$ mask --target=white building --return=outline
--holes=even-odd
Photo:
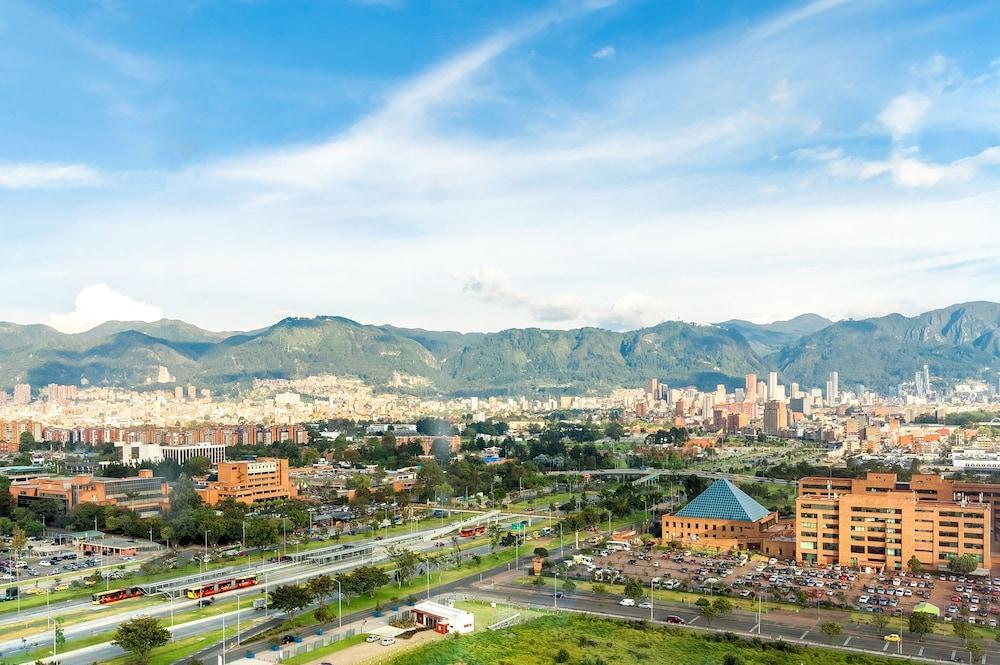
[[[442,634],[452,633],[463,634],[474,632],[474,617],[472,613],[457,609],[451,606],[431,601],[424,601],[416,604],[411,611],[411,619],[422,626],[429,627]]]
[[[200,443],[175,446],[163,446],[159,444],[133,443],[115,443],[116,447],[120,449],[120,458],[124,464],[138,464],[142,462],[158,462],[169,459],[181,464],[194,457],[202,456],[208,458],[213,465],[225,461],[225,454],[226,446],[222,444]]]

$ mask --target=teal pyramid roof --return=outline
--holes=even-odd
[[[727,479],[721,479],[716,481],[703,492],[675,514],[679,516],[753,522],[767,515],[771,512]]]

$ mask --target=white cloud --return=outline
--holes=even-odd
[[[921,93],[911,92],[896,97],[880,112],[877,118],[882,125],[889,130],[895,140],[918,131],[932,105],[931,99],[926,95]]]
[[[0,188],[15,189],[47,188],[52,187],[82,186],[99,184],[103,179],[96,170],[86,165],[78,164],[31,163],[0,163]]]
[[[598,59],[608,59],[614,57],[616,50],[613,46],[607,45],[592,53],[592,57]]]
[[[915,156],[917,150],[895,151],[885,160],[865,160],[846,156],[842,149],[820,146],[793,151],[792,156],[800,160],[809,160],[827,163],[830,176],[862,180],[868,180],[888,174],[894,184],[904,187],[929,187],[966,182],[976,177],[982,168],[1000,164],[1000,146],[990,147],[975,155],[942,164],[924,161]]]
[[[160,308],[134,299],[115,290],[105,283],[98,283],[83,288],[76,297],[73,311],[63,314],[51,314],[50,323],[54,328],[67,333],[83,332],[107,321],[140,321],[151,322],[164,318]]]
[[[657,324],[668,318],[667,308],[662,301],[642,293],[632,291],[625,294],[615,301],[610,310],[599,322],[603,327],[619,330],[634,329]]]
[[[567,294],[546,298],[538,298],[514,289],[505,273],[485,267],[467,278],[463,290],[476,296],[483,302],[507,308],[526,311],[534,321],[575,325],[593,325],[618,330],[634,329],[662,322],[667,318],[667,308],[661,301],[644,294],[632,291],[626,293],[613,302],[610,308],[603,308],[576,295]]]

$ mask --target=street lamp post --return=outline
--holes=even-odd
[[[337,582],[338,588],[338,630],[342,629],[342,593],[341,582],[338,578]]]

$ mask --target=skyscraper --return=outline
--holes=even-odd
[[[31,385],[24,383],[22,384],[17,384],[14,386],[13,397],[14,404],[25,405],[29,403],[31,399]]]
[[[766,435],[777,435],[788,426],[787,408],[783,401],[769,400],[765,405],[763,419],[763,429]]]
[[[831,371],[829,375],[830,389],[830,393],[828,397],[830,404],[835,404],[839,403],[839,375],[837,371]]]
[[[757,377],[755,373],[748,373],[745,378],[745,395],[744,400],[750,402],[756,402],[757,398]]]
[[[917,397],[925,397],[925,390],[923,378],[924,378],[923,373],[919,371],[915,373],[914,380],[914,390]]]
[[[774,371],[770,371],[768,377],[768,399],[775,399],[777,391],[777,387],[778,383],[777,378],[777,373]]]
[[[923,383],[925,394],[928,395],[932,392],[928,365],[924,363],[923,368]]]

